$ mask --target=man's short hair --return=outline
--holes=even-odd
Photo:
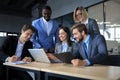
[[[29,29],[32,30],[33,34],[35,32],[35,28],[30,24],[24,24],[22,28],[23,31],[25,31]]]
[[[43,7],[42,10],[45,9],[46,9],[52,12],[51,7],[47,5]]]
[[[80,33],[83,31],[86,33],[84,34],[88,34],[87,29],[85,24],[78,23],[74,25],[73,24],[72,30],[72,32],[74,28],[75,30],[77,28]]]

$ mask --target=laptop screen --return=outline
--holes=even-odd
[[[48,57],[43,49],[28,49],[28,50],[34,59],[35,61],[40,62],[50,63],[50,61]]]

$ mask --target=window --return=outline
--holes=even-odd
[[[7,34],[6,32],[0,32],[0,37],[4,37],[8,35]]]
[[[10,32],[3,32],[1,31],[0,33],[0,37],[13,36],[18,36],[18,33]]]
[[[120,1],[118,0],[108,0],[110,1],[105,1],[107,2],[101,3],[99,4],[88,8],[88,12],[89,16],[97,20],[101,34],[104,35],[105,39],[107,40],[120,41],[120,14],[119,16],[120,10]]]

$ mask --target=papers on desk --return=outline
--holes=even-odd
[[[11,64],[27,64],[31,62],[25,62],[21,61],[17,61],[15,62],[6,62],[4,63]]]

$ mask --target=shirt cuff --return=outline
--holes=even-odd
[[[8,62],[8,59],[11,57],[7,57],[5,60],[5,62]]]
[[[38,45],[33,45],[33,48],[39,48],[37,49],[41,48],[41,46],[37,44]]]
[[[86,61],[88,66],[91,65],[90,61],[87,59],[84,60]]]

